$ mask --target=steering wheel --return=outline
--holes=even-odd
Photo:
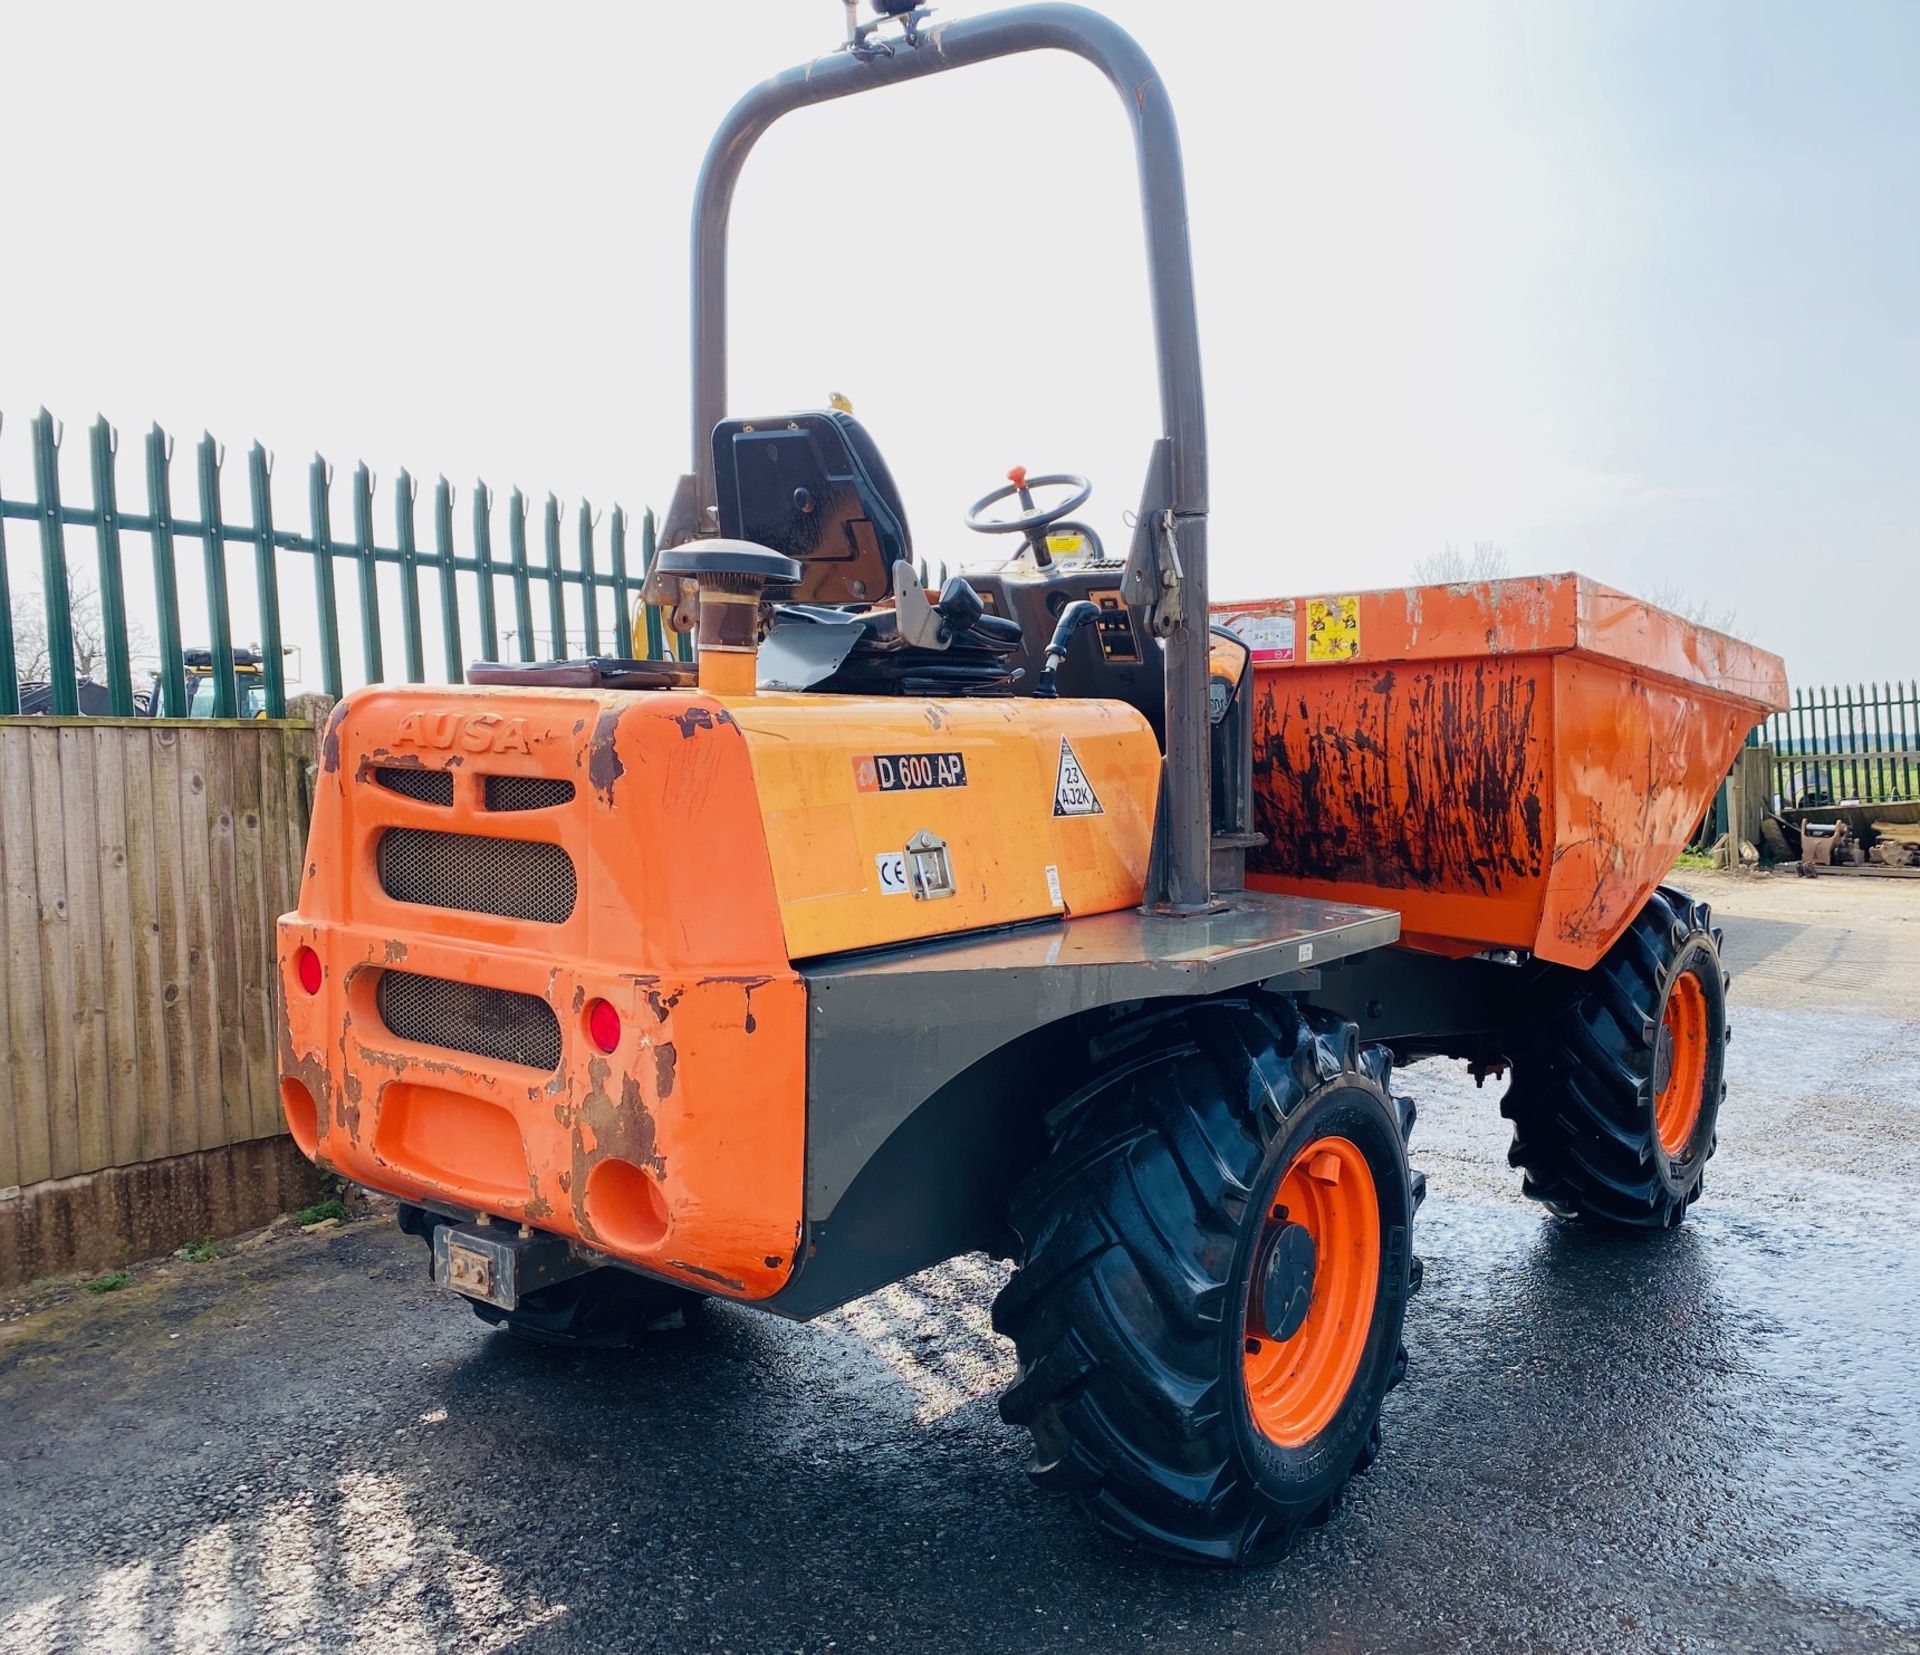
[[[988,534],[1023,533],[1039,567],[1048,567],[1051,563],[1044,531],[1083,506],[1092,493],[1092,484],[1081,475],[1061,473],[1029,478],[1026,468],[1018,465],[1008,472],[1008,482],[977,501],[966,513],[966,526],[973,531]],[[1071,491],[1060,503],[1042,508],[1035,505],[1033,490],[1045,488],[1064,488]],[[1016,495],[1023,509],[1019,515],[1008,518],[989,518],[984,515],[990,508]]]

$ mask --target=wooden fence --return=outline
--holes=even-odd
[[[88,1176],[168,1162],[174,1228],[208,1232],[180,1194],[179,1159],[263,1142],[281,1135],[273,1024],[274,918],[294,905],[307,825],[315,727],[300,721],[210,722],[0,719],[0,952],[5,984],[0,1039],[0,1280],[101,1263],[139,1250],[130,1236],[79,1234],[115,1224],[111,1214],[66,1213],[55,1225],[43,1198],[58,1194],[69,1210]],[[229,1222],[249,1205],[228,1190],[214,1205]],[[254,1155],[248,1178],[285,1157],[276,1144]],[[62,1241],[37,1233],[51,1226],[69,1232]]]

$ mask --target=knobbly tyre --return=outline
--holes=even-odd
[[[1175,1557],[1250,1565],[1276,1558],[1378,1454],[1382,1397],[1407,1371],[1401,1324],[1420,1278],[1400,1064],[1442,1054],[1500,1074],[1526,1190],[1561,1214],[1633,1231],[1677,1224],[1699,1192],[1721,1102],[1726,980],[1706,909],[1658,882],[1749,727],[1784,695],[1779,660],[1574,576],[1225,605],[1209,627],[1206,448],[1182,161],[1168,92],[1138,44],[1094,11],[1039,4],[944,23],[893,4],[834,53],[756,86],[726,118],[701,172],[693,223],[693,469],[678,486],[649,593],[698,643],[697,667],[626,659],[474,668],[468,687],[363,689],[327,725],[300,906],[280,923],[282,1098],[297,1143],[323,1167],[398,1198],[439,1279],[488,1320],[535,1339],[619,1345],[701,1296],[806,1319],[954,1255],[980,1249],[1015,1265],[993,1315],[1020,1359],[1002,1414],[1032,1434],[1032,1474],[1115,1534]],[[758,139],[789,111],[1022,52],[1076,55],[1119,90],[1137,145],[1162,411],[1129,544],[1110,554],[1083,509],[1088,481],[1015,469],[965,519],[1012,549],[929,592],[916,581],[906,509],[874,439],[844,407],[741,418],[726,401],[726,230],[735,180]]]

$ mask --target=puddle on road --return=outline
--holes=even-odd
[[[1479,1449],[1496,1485],[1513,1464],[1535,1522],[1562,1526],[1569,1548],[1643,1559],[1648,1570],[1703,1581],[1775,1580],[1799,1596],[1905,1617],[1920,1615],[1920,1415],[1913,1390],[1920,1349],[1914,1324],[1912,1238],[1920,1226],[1920,1031],[1912,1024],[1856,1011],[1791,1012],[1737,1004],[1720,1141],[1702,1200],[1678,1232],[1622,1239],[1552,1220],[1521,1201],[1503,1164],[1508,1135],[1493,1084],[1480,1093],[1455,1066],[1428,1063],[1402,1077],[1423,1105],[1414,1158],[1434,1179],[1419,1238],[1430,1284],[1409,1322],[1418,1384],[1403,1394],[1422,1434],[1462,1415],[1480,1422],[1457,1437],[1461,1458]],[[1485,1493],[1479,1479],[1460,1490],[1469,1510]]]
[[[998,1395],[1013,1379],[1016,1367],[1011,1344],[992,1332],[990,1302],[1008,1276],[1008,1266],[976,1254],[922,1273],[835,1311],[814,1325],[846,1332],[865,1343],[890,1376],[905,1386],[915,1399],[915,1418],[922,1424],[938,1422],[972,1402]]]
[[[323,1627],[339,1647],[400,1652],[457,1647],[481,1655],[503,1650],[568,1612],[510,1584],[508,1573],[460,1546],[445,1523],[419,1519],[420,1491],[392,1474],[355,1472],[339,1477],[331,1493],[274,1500],[248,1519],[216,1521],[199,1530],[172,1555],[108,1569],[85,1591],[49,1595],[0,1619],[0,1650],[15,1655],[80,1649],[96,1655],[139,1655],[161,1648],[206,1651],[302,1647]]]

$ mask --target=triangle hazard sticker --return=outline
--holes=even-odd
[[[1071,816],[1089,816],[1103,814],[1103,809],[1085,773],[1066,739],[1062,736],[1053,813],[1056,817]]]

